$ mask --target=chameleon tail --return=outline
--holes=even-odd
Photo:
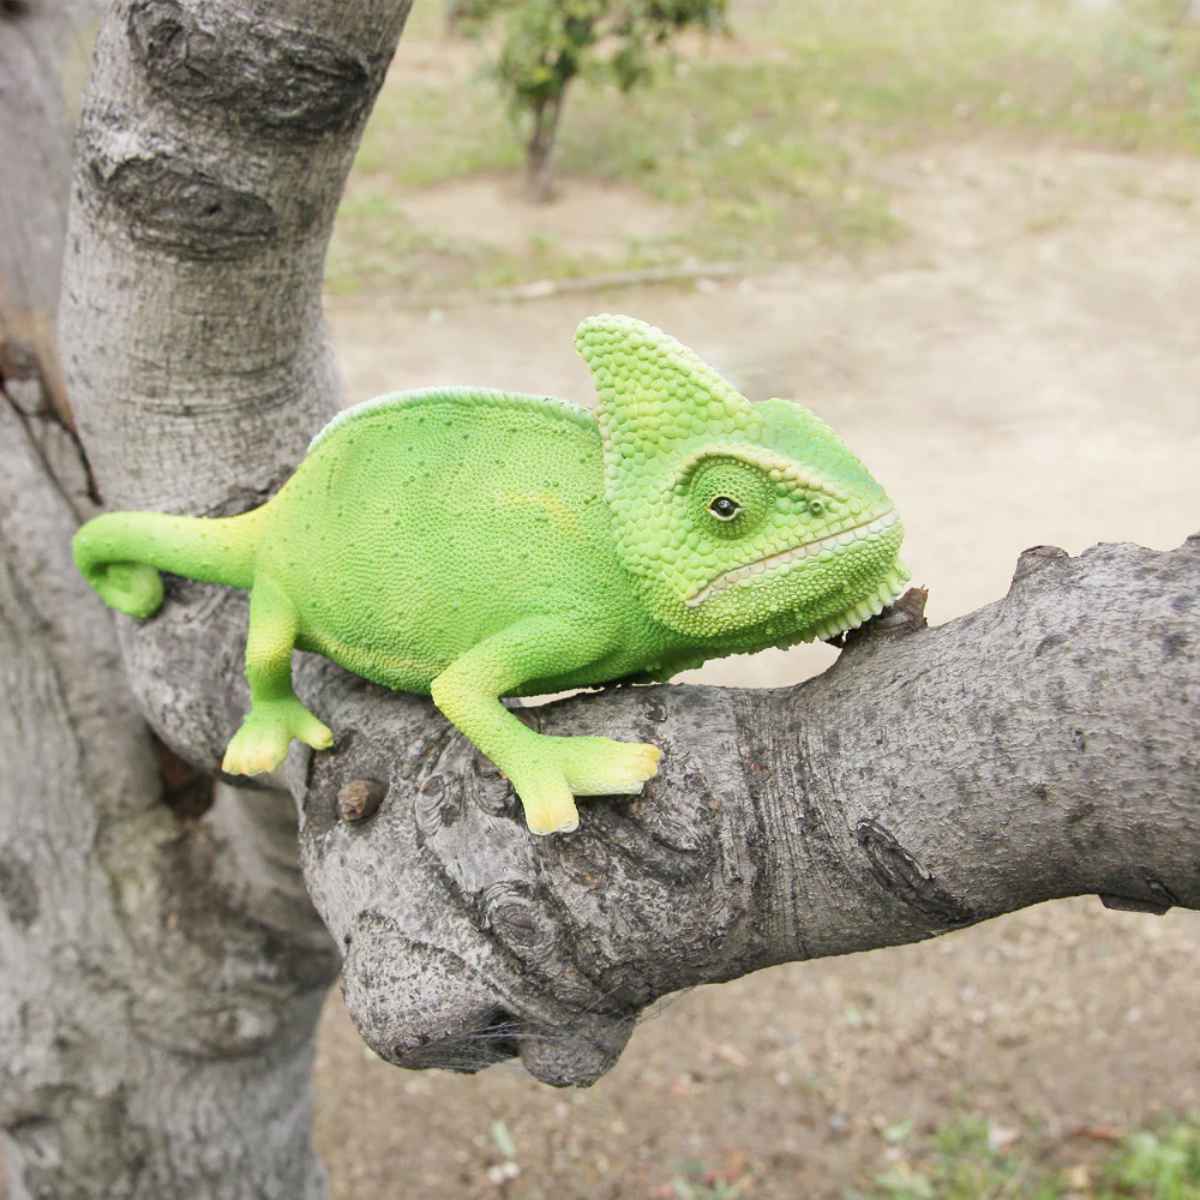
[[[139,512],[118,512],[101,515],[80,527],[73,540],[73,558],[82,575],[108,605],[134,617],[145,618],[155,614],[163,600],[161,569],[196,580],[249,589],[253,581],[254,563],[260,535],[260,509],[236,517],[208,519]]]

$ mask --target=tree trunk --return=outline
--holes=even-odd
[[[588,1083],[615,1061],[638,1009],[663,992],[780,963],[922,938],[1051,897],[1098,891],[1113,905],[1200,907],[1200,798],[1194,760],[1200,680],[1200,539],[1166,555],[1125,547],[1026,555],[1009,598],[938,630],[924,630],[913,600],[854,638],[833,671],[791,692],[626,687],[523,713],[542,730],[655,740],[667,749],[663,773],[637,801],[587,801],[577,835],[531,839],[508,787],[422,698],[387,693],[312,656],[299,656],[297,689],[340,737],[336,754],[294,748],[273,790],[212,784],[222,752],[243,711],[244,596],[204,585],[172,582],[163,612],[144,624],[118,619],[124,673],[113,645],[113,622],[70,567],[68,537],[94,503],[198,513],[241,512],[276,488],[339,396],[320,316],[321,267],[333,214],[360,130],[404,22],[404,2],[277,0],[266,18],[244,0],[117,0],[107,9],[78,142],[61,326],[70,407],[62,396],[43,333],[53,304],[26,286],[17,305],[29,336],[6,333],[0,436],[0,740],[8,756],[0,790],[0,1124],[8,1136],[13,1197],[317,1197],[323,1185],[308,1142],[308,1083],[314,1016],[337,964],[328,936],[301,895],[293,859],[297,808],[305,884],[342,954],[347,1003],[367,1042],[396,1063],[474,1068],[517,1054],[539,1079]],[[12,9],[34,47],[5,78],[30,79],[55,46],[52,15],[39,7]],[[44,282],[59,251],[52,221],[3,280]],[[29,140],[49,150],[21,195],[59,194],[58,128]],[[31,237],[6,208],[3,245]]]
[[[0,1109],[11,1198],[322,1197],[324,1176],[309,1144],[314,1025],[338,956],[303,889],[295,849],[295,806],[281,791],[235,792],[178,760],[144,724],[114,643],[112,621],[74,571],[69,538],[100,500],[188,510],[248,507],[300,457],[303,432],[337,404],[335,376],[319,330],[319,279],[324,243],[357,135],[402,26],[407,4],[363,5],[339,44],[311,34],[318,4],[277,5],[266,25],[241,6],[138,1],[113,4],[100,31],[98,64],[81,121],[62,343],[68,349],[69,402],[52,344],[70,165],[69,67],[90,39],[85,5],[9,5],[0,10],[0,80],[5,81],[0,156],[7,170],[0,221],[0,680],[0,963]],[[252,107],[262,143],[231,149],[241,127],[221,118]],[[261,184],[291,191],[288,208],[261,195]]]
[[[526,151],[526,186],[529,197],[534,203],[542,204],[549,203],[554,197],[552,158],[566,92],[566,84],[558,94],[539,102],[533,111],[533,124]]]
[[[0,190],[0,371],[27,408],[36,408],[45,400],[60,419],[66,420],[65,398],[54,348],[54,329],[67,211],[67,186],[71,157],[71,123],[66,109],[71,83],[66,65],[89,43],[88,5],[61,3],[29,9],[22,5],[0,5],[0,98],[5,114],[0,126],[0,157],[6,182]]]

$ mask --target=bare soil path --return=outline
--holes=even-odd
[[[672,331],[720,367],[754,399],[780,393],[806,401],[841,431],[887,485],[905,516],[913,576],[931,588],[930,618],[940,622],[1004,594],[1019,550],[1044,541],[1078,552],[1099,539],[1171,547],[1200,525],[1200,163],[991,147],[938,149],[891,165],[898,211],[913,230],[903,247],[862,263],[815,261],[739,282],[561,298],[533,304],[404,309],[379,296],[331,311],[353,401],[384,390],[451,382],[551,392],[587,402],[590,385],[570,346],[576,320],[602,308],[635,313]],[[881,1135],[909,1118],[918,1130],[962,1111],[990,1118],[999,1138],[1037,1139],[1066,1164],[1087,1158],[1081,1128],[1143,1123],[1159,1111],[1200,1108],[1200,914],[1173,912],[1162,918],[1106,911],[1093,897],[1043,906],[926,944],[782,968],[673,1000],[637,1032],[619,1068],[589,1092],[553,1093],[506,1066],[472,1078],[399,1072],[368,1057],[336,999],[329,1004],[320,1051],[318,1138],[338,1200],[515,1198],[569,1200],[675,1196],[670,1183],[688,1160],[748,1181],[742,1195],[776,1199],[837,1197],[906,1151]],[[807,648],[707,668],[708,681],[775,684],[820,670],[833,652]],[[515,1142],[515,1178],[491,1130],[500,1121]],[[507,223],[501,194],[491,192],[478,222]]]

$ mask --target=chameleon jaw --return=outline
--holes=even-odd
[[[894,509],[859,525],[811,542],[769,556],[726,572],[704,586],[685,601],[687,608],[694,608],[738,583],[758,577],[776,568],[810,558],[816,558],[824,551],[840,546],[847,546],[858,540],[875,536],[892,527],[899,519]]]

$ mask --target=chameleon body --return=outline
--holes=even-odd
[[[908,576],[896,558],[903,530],[887,495],[828,426],[803,408],[778,398],[753,405],[676,340],[631,317],[597,316],[582,322],[576,342],[598,385],[598,416],[553,399],[483,390],[449,389],[393,394],[345,411],[318,434],[295,474],[265,506],[231,519],[202,519],[147,513],[107,513],[83,525],[73,544],[78,568],[108,604],[135,617],[151,617],[163,600],[160,570],[250,590],[246,669],[253,705],[223,758],[226,772],[252,774],[277,768],[294,737],[319,750],[332,746],[333,735],[292,693],[292,650],[314,651],[388,688],[431,695],[442,712],[509,777],[533,832],[570,831],[579,823],[574,796],[638,793],[657,768],[658,748],[597,737],[550,738],[528,729],[498,700],[623,680],[662,680],[711,658],[835,635],[868,619],[896,596]]]

